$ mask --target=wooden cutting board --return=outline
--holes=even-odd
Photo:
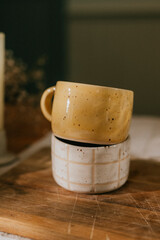
[[[142,239],[146,240],[151,239],[160,239],[160,163],[149,160],[135,160],[131,162],[131,168],[129,180],[123,187],[116,191],[110,193],[98,195],[88,195],[73,193],[65,190],[58,186],[53,179],[51,171],[50,149],[46,148],[41,150],[24,162],[22,163],[0,178],[0,231],[15,234],[33,239],[42,240],[62,239],[77,240],[83,239],[108,240],[123,240]]]

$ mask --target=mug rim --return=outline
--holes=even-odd
[[[129,92],[133,94],[134,94],[134,91],[132,90],[125,89],[112,87],[99,85],[94,84],[90,84],[86,83],[88,84],[84,83],[75,82],[67,81],[62,81],[60,80],[56,82],[56,84],[59,83],[67,83],[75,85],[77,84],[78,85],[83,85],[92,87],[96,87],[100,88],[109,89],[117,91],[122,91]]]
[[[66,139],[60,138],[53,134],[55,133],[52,133],[52,134],[52,138],[53,136],[56,140],[57,141],[61,143],[65,144],[71,147],[79,147],[83,149],[100,149],[104,148],[102,149],[107,148],[107,149],[110,148],[114,148],[123,144],[127,142],[130,142],[130,135],[128,135],[128,136],[124,141],[114,144],[108,145],[104,145],[102,146],[101,144],[99,147],[98,144],[93,144],[98,146],[95,147],[96,146],[92,147],[82,146],[78,145],[78,143],[83,143],[81,142],[77,142],[77,146],[75,143],[75,145],[70,143],[68,143],[62,140],[68,140]]]

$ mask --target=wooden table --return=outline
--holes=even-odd
[[[41,149],[41,150],[24,162],[0,178],[0,231],[2,231],[38,240],[61,239],[82,239],[109,240],[156,239],[160,239],[160,176],[159,171],[160,167],[160,163],[152,161],[135,160],[131,162],[131,168],[129,180],[123,187],[116,191],[110,193],[98,195],[87,195],[74,193],[64,190],[56,184],[52,177],[51,171],[50,148]]]
[[[41,240],[60,239],[70,239],[85,240],[89,239],[102,240],[158,240],[160,239],[160,162],[151,158],[146,160],[136,157],[131,162],[130,174],[128,182],[118,190],[110,193],[95,195],[89,195],[73,193],[63,189],[56,184],[52,177],[51,169],[50,148],[40,148],[37,153],[31,156],[19,165],[0,178],[0,231],[14,234],[33,239]],[[140,144],[136,147],[140,147]]]

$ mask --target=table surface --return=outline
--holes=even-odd
[[[128,181],[125,185],[118,190],[109,193],[92,195],[74,193],[61,188],[53,179],[51,171],[50,148],[43,148],[14,168],[0,178],[0,230],[32,239],[43,240],[56,239],[85,240],[89,239],[102,240],[131,240],[135,239],[148,240],[156,240],[160,239],[160,176],[159,172],[160,166],[160,162],[149,160],[146,161],[138,159],[134,159],[131,163],[130,173]]]
[[[77,195],[64,190],[56,185],[51,177],[50,156],[50,149],[45,147],[49,147],[50,143],[50,135],[40,141],[34,144],[33,143],[48,132],[50,128],[49,124],[43,118],[38,108],[36,112],[38,127],[34,128],[34,118],[32,124],[32,134],[28,133],[30,125],[26,120],[18,120],[16,126],[10,125],[11,119],[6,124],[9,147],[13,152],[18,153],[19,160],[24,160],[28,158],[27,162],[24,161],[25,167],[27,163],[29,171],[22,175],[22,183],[20,175],[13,182],[13,177],[17,172],[16,168],[2,177],[1,184],[3,191],[0,195],[0,205],[2,210],[4,202],[4,210],[11,208],[9,215],[12,219],[9,218],[9,225],[11,224],[11,229],[7,228],[7,224],[0,227],[0,231],[16,234],[34,239],[40,239],[23,233],[23,231],[15,232],[15,221],[24,227],[24,222],[21,222],[21,217],[29,207],[26,200],[26,196],[31,197],[25,194],[21,194],[17,189],[22,188],[26,191],[35,189],[34,184],[26,185],[23,180],[28,176],[27,174],[31,175],[31,179],[39,186],[38,180],[41,179],[43,183],[49,184],[45,191],[40,183],[40,188],[35,196],[40,196],[40,202],[43,198],[45,192],[47,199],[57,199],[58,210],[53,203],[49,201],[49,205],[43,201],[41,206],[39,202],[35,204],[43,213],[43,218],[48,217],[48,214],[42,210],[49,209],[49,221],[51,229],[58,234],[56,239],[103,239],[107,240],[126,239],[160,239],[160,159],[160,118],[146,116],[133,118],[130,134],[132,139],[131,144],[131,154],[132,158],[130,175],[129,180],[125,186],[118,190],[109,194],[95,195]],[[40,155],[45,153],[47,165],[43,170],[38,169],[38,165],[37,156],[32,154],[40,151],[42,151]],[[19,209],[16,209],[17,205],[7,203],[8,198],[12,203],[16,203],[15,197],[23,203],[23,214]],[[1,239],[19,239],[18,236],[8,235],[4,233],[0,233]],[[37,168],[35,172],[31,171],[33,158],[36,158],[34,167]],[[0,223],[7,219],[6,213],[2,211],[3,212]],[[18,125],[18,121],[20,121],[20,126],[17,134],[16,130]],[[19,170],[23,172],[21,168],[23,164],[18,166]],[[56,218],[61,215],[60,223]],[[14,114],[15,111],[11,108],[15,119],[17,118]],[[35,218],[34,224],[40,221]],[[65,231],[61,226],[65,225]],[[43,131],[39,132],[40,126]],[[16,218],[13,217],[16,211]],[[20,181],[16,181],[20,176]],[[28,147],[28,150],[22,151]],[[39,192],[43,192],[42,196]],[[35,228],[37,232],[37,224]]]

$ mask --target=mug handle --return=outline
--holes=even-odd
[[[52,119],[51,115],[52,109],[52,99],[55,93],[55,91],[56,87],[54,86],[52,87],[51,87],[45,90],[43,94],[42,95],[40,103],[41,110],[44,116],[47,120],[51,122],[51,117]]]

